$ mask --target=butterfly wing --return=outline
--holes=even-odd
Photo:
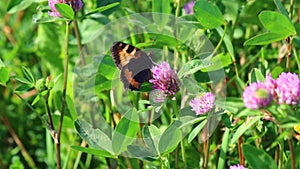
[[[123,83],[125,88],[128,88],[132,90],[139,90],[142,83],[149,80],[151,77],[151,72],[150,70],[152,66],[152,62],[149,57],[145,52],[141,51],[137,51],[134,56],[130,60],[121,70],[120,78]]]
[[[121,42],[116,42],[111,48],[111,55],[114,61],[116,66],[121,70],[120,78],[123,83],[125,88],[128,88],[132,90],[139,90],[140,87],[142,83],[150,79],[151,75],[151,71],[150,70],[152,66],[152,62],[150,58],[146,53],[135,47],[131,45]]]
[[[134,57],[135,53],[138,51],[140,51],[141,50],[131,45],[121,42],[115,42],[113,46],[111,47],[110,52],[111,50],[111,55],[114,61],[116,66],[121,70],[123,66],[124,66],[129,63],[130,59]]]

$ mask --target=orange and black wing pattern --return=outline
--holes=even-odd
[[[123,83],[125,88],[127,89],[134,90],[139,90],[142,83],[149,80],[151,77],[151,72],[150,70],[153,64],[150,58],[146,53],[139,49],[131,45],[121,42],[116,42],[111,48],[111,55],[116,65],[121,71],[120,78]]]

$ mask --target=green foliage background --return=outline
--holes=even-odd
[[[225,113],[216,131],[211,137],[209,148],[210,154],[208,164],[209,168],[227,168],[231,165],[240,163],[237,140],[242,137],[245,143],[243,147],[247,168],[255,168],[265,166],[272,168],[290,168],[290,151],[287,138],[291,138],[296,156],[296,166],[300,166],[299,138],[292,136],[298,134],[293,130],[293,126],[299,123],[299,106],[292,110],[298,114],[280,121],[281,127],[272,122],[262,120],[262,112],[245,109],[241,99],[243,89],[247,84],[264,79],[265,75],[269,72],[275,78],[282,72],[289,72],[300,73],[299,53],[300,49],[299,32],[300,32],[299,15],[300,3],[295,1],[292,8],[289,1],[282,1],[282,7],[278,0],[253,0],[249,1],[239,0],[218,0],[212,1],[216,8],[207,9],[208,13],[201,6],[207,6],[208,1],[200,0],[196,2],[195,15],[186,15],[182,8],[187,0],[166,0],[162,1],[150,0],[141,1],[123,0],[93,0],[84,2],[84,9],[76,14],[83,45],[95,40],[91,36],[106,24],[119,18],[133,13],[148,12],[159,12],[171,14],[189,20],[203,30],[214,46],[218,46],[218,53],[222,53],[221,58],[226,76],[227,98]],[[47,17],[48,6],[45,0],[5,0],[0,2],[0,27],[2,31],[0,35],[0,125],[0,168],[56,168],[55,153],[53,140],[46,126],[47,117],[46,112],[46,95],[49,100],[49,105],[53,115],[54,127],[58,126],[60,114],[63,82],[63,54],[65,26],[65,20],[52,22],[51,18]],[[108,164],[122,168],[159,168],[163,166],[167,168],[198,168],[203,164],[204,152],[202,145],[197,142],[199,132],[193,133],[158,159],[134,159],[119,156],[116,163],[115,156],[105,151],[98,151],[94,149],[83,149],[79,147],[83,142],[80,130],[83,124],[78,123],[74,107],[73,84],[72,77],[78,73],[74,69],[78,60],[79,53],[73,24],[71,27],[71,32],[69,40],[69,74],[67,96],[67,110],[63,126],[61,141],[61,153],[63,168],[107,168]],[[110,123],[109,109],[118,110],[109,106],[109,87],[102,83],[98,88],[98,96],[102,107],[101,112]],[[176,48],[176,44],[172,46],[173,41],[164,41],[158,40],[155,45],[161,48],[175,49],[181,56],[191,56],[181,59],[187,61],[195,55],[186,48]],[[154,124],[164,129],[171,125],[174,117],[166,113]],[[193,75],[198,83],[208,81],[204,72],[199,70]],[[144,42],[137,37],[133,43],[142,47],[151,46],[152,41]],[[51,94],[45,94],[44,83],[49,83],[51,87]],[[104,63],[108,65],[107,69],[114,70],[112,60],[108,59]],[[287,58],[288,51],[284,45],[291,45],[291,58]],[[106,6],[120,1],[120,4],[111,8]],[[172,103],[168,103],[168,111],[173,112]],[[95,51],[102,46],[98,43],[91,51]],[[292,37],[292,44],[286,42],[287,37]],[[202,129],[199,123],[195,123],[194,128]],[[203,89],[210,89],[204,82]],[[109,85],[111,79],[100,77],[106,79]],[[185,153],[185,158],[182,157],[183,148]],[[259,154],[261,162],[256,161]],[[131,131],[133,135],[138,131]],[[85,16],[90,11],[91,15]],[[87,113],[92,108],[87,108]],[[153,128],[148,130],[157,130]]]

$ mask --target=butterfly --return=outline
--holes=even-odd
[[[120,77],[120,78],[123,83],[125,89],[135,90],[139,90],[142,84],[143,83],[151,78],[151,69],[153,65],[153,63],[151,59],[151,55],[146,54],[145,52],[129,44],[128,44],[121,42],[115,42],[111,48],[110,49],[111,55],[117,68],[121,70]]]

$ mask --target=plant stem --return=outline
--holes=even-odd
[[[82,151],[78,151],[77,156],[75,162],[73,166],[73,169],[79,168],[78,167],[82,153]],[[82,141],[80,146],[82,147],[86,147],[87,146],[87,142],[86,141]]]
[[[289,148],[290,150],[291,164],[291,169],[295,169],[295,158],[294,149],[292,141],[293,140],[289,138],[288,141]]]
[[[290,0],[290,9],[289,10],[290,16],[289,16],[292,21],[293,12],[294,4],[294,0]]]
[[[208,164],[209,152],[209,147],[210,141],[209,136],[208,136],[206,141],[205,141],[203,145],[204,145],[204,158],[203,169],[207,169],[208,168]]]
[[[187,167],[185,157],[185,150],[183,142],[183,141],[182,139],[180,143],[181,147],[181,151],[182,159],[184,165],[184,169],[188,168]]]
[[[241,135],[238,140],[238,149],[239,159],[239,163],[244,166],[245,166],[244,161],[244,157],[242,151],[242,149],[243,139]]]
[[[296,61],[298,68],[298,72],[300,75],[300,66],[299,55],[298,57],[297,53],[295,49],[293,49],[293,54],[296,60]],[[299,7],[299,9],[300,9],[300,8]]]
[[[223,42],[226,35],[227,29],[228,27],[226,23],[224,26],[224,31],[223,35],[222,35],[220,40],[219,41],[212,54],[213,56],[216,52],[217,54],[218,49],[222,46],[221,45]]]
[[[282,168],[283,160],[283,156],[284,142],[283,140],[280,140],[278,146],[279,147],[278,150],[278,169],[281,169]],[[282,129],[280,128],[278,128],[278,135],[280,136],[282,132]]]
[[[48,115],[49,121],[50,122],[47,122],[49,126],[48,128],[50,129],[50,132],[54,140],[55,131],[54,127],[51,113],[49,103],[49,96],[50,90],[48,90],[48,92],[45,98],[46,106],[46,110]]]
[[[181,0],[177,0],[176,8],[175,15],[177,17],[178,17],[181,9],[180,7],[181,5]]]
[[[61,169],[61,165],[60,148],[60,138],[62,129],[63,119],[65,111],[66,99],[67,82],[68,74],[68,49],[69,37],[70,21],[67,21],[66,24],[65,45],[64,43],[64,78],[63,87],[62,102],[62,106],[60,119],[58,127],[58,130],[55,136],[55,139],[54,139],[56,146],[56,153],[57,165],[57,169]]]
[[[77,44],[79,52],[81,64],[84,66],[86,63],[84,56],[82,52],[82,49],[81,38],[77,22],[77,20],[74,20],[73,25],[74,23],[74,30],[77,41]]]

